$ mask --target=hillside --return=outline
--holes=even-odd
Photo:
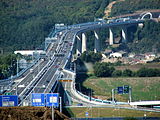
[[[147,77],[149,78],[143,77],[127,77],[109,78],[109,77],[104,78],[100,77],[102,78],[89,78],[83,83],[84,87],[92,89],[93,95],[99,98],[104,99],[110,99],[111,97],[111,91],[119,86],[128,85],[131,87],[132,87],[132,101],[136,101],[143,100],[141,101],[150,100],[160,100],[160,96],[159,93],[160,89],[159,87],[160,77]],[[128,100],[128,95],[124,95],[118,94],[116,92],[116,100],[120,101],[124,101],[127,102]],[[82,88],[81,90],[83,90]]]
[[[130,51],[137,53],[142,53],[151,52],[160,53],[160,33],[159,35],[160,31],[160,22],[158,23],[151,21],[146,21],[143,28],[142,29],[140,28],[137,29],[134,34],[133,40],[131,40],[131,42],[127,44],[126,48]]]
[[[125,44],[121,44],[119,48],[115,49],[118,50],[124,50],[129,52],[140,53],[152,52],[159,53],[160,51],[160,47],[159,49],[160,43],[160,22],[158,23],[151,21],[146,21],[144,24],[143,28],[134,27],[132,26],[128,28],[128,39],[129,43]],[[130,16],[133,14],[135,15],[139,13],[139,14],[143,12],[148,10],[151,11],[155,11],[160,10],[160,1],[158,0],[135,0],[137,1],[129,0],[117,1],[116,3],[115,1],[112,7],[111,12],[109,15],[109,17],[116,17],[114,16],[123,17]],[[115,33],[118,34],[120,33]]]
[[[160,1],[158,0],[133,0],[135,1],[131,0],[125,0],[121,2],[117,2],[117,3],[113,5],[111,12],[111,16],[117,16],[129,13],[133,13],[138,10],[142,10],[140,11],[145,10],[156,9],[160,9]]]
[[[94,20],[94,18],[100,17],[104,16],[104,12],[109,3],[114,2],[113,0],[57,0],[21,0],[2,0],[0,3],[0,12],[1,16],[0,23],[1,27],[0,32],[0,50],[4,52],[11,52],[15,50],[24,49],[34,49],[41,45],[44,41],[44,38],[49,34],[55,23],[75,24]],[[115,4],[114,4],[111,12],[111,16],[128,13],[132,13],[133,11],[145,9],[159,9],[159,0],[136,0],[133,5],[132,0],[128,0],[122,1],[121,0]]]
[[[59,23],[72,24],[85,22],[94,20],[94,17],[99,17],[103,16],[103,12],[108,3],[109,0],[56,0],[2,0],[0,3],[0,13],[1,17],[0,22],[1,29],[0,30],[0,48],[5,52],[12,52],[13,50],[24,49],[34,49],[38,46],[39,46],[43,43],[44,39],[49,33],[53,27],[55,23]]]
[[[27,106],[29,107],[0,107],[0,119],[3,120],[52,120],[52,113],[51,108],[43,107],[33,107]],[[59,120],[68,120],[69,118],[65,115],[61,113],[57,110],[54,110],[54,119]]]

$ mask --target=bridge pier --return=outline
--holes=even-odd
[[[113,45],[114,43],[114,36],[112,28],[109,28],[109,45]]]
[[[76,36],[77,40],[76,38],[77,43],[77,47],[76,52],[77,56],[81,55],[82,46],[81,41],[81,37],[77,35]]]
[[[127,27],[123,27],[122,30],[122,43],[126,43],[127,41]]]
[[[94,31],[95,38],[94,45],[94,51],[95,53],[100,52],[100,42],[99,37],[97,33],[97,31]]]
[[[87,52],[87,45],[85,44],[87,44],[86,40],[87,42],[87,38],[85,33],[82,33],[82,52],[83,54],[86,50]]]

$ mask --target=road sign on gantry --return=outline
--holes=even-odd
[[[42,93],[32,93],[32,106],[45,106],[45,95]]]
[[[128,85],[124,85],[123,88],[123,93],[128,94],[130,89],[129,90],[129,86]]]
[[[123,87],[118,87],[117,90],[118,95],[119,94],[123,94]]]
[[[18,106],[18,96],[16,95],[1,95],[0,98],[0,106],[3,107],[7,107]]]
[[[46,106],[50,106],[51,108],[51,106],[58,107],[59,105],[59,94],[57,93],[50,93],[46,94]]]

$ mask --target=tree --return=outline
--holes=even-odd
[[[129,69],[125,69],[122,74],[123,76],[127,77],[131,77],[132,75],[132,71]]]
[[[96,63],[93,68],[94,68],[94,72],[95,76],[100,77],[111,77],[113,72],[115,69],[114,67],[107,66],[109,65],[105,63]]]
[[[112,77],[118,77],[122,76],[122,71],[120,70],[116,70],[112,73]]]
[[[86,62],[90,62],[94,63],[100,61],[102,57],[101,53],[95,53],[92,51],[86,52],[85,50],[84,54],[83,52],[80,58],[82,58],[80,59]]]
[[[160,76],[160,69],[157,69],[147,68],[144,67],[142,68],[137,71],[137,76],[142,77],[153,77]]]

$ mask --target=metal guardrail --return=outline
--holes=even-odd
[[[0,85],[2,85],[6,83],[12,82],[13,80],[18,78],[19,77],[32,67],[38,62],[39,58],[36,59],[38,60],[36,60],[26,68],[19,72],[18,74],[8,78],[9,79],[6,79],[0,80]]]
[[[88,96],[83,94],[83,93],[80,92],[76,90],[77,93],[83,97],[89,100],[102,103],[106,103],[111,104],[113,102],[110,101],[98,99],[91,97]]]
[[[101,117],[99,118],[71,118],[71,120],[87,120],[85,119],[90,120],[125,120],[125,118],[128,119],[126,118],[130,119],[128,118],[132,119],[132,117],[127,118],[129,117]],[[160,120],[160,117],[133,117],[133,119],[138,120]]]

